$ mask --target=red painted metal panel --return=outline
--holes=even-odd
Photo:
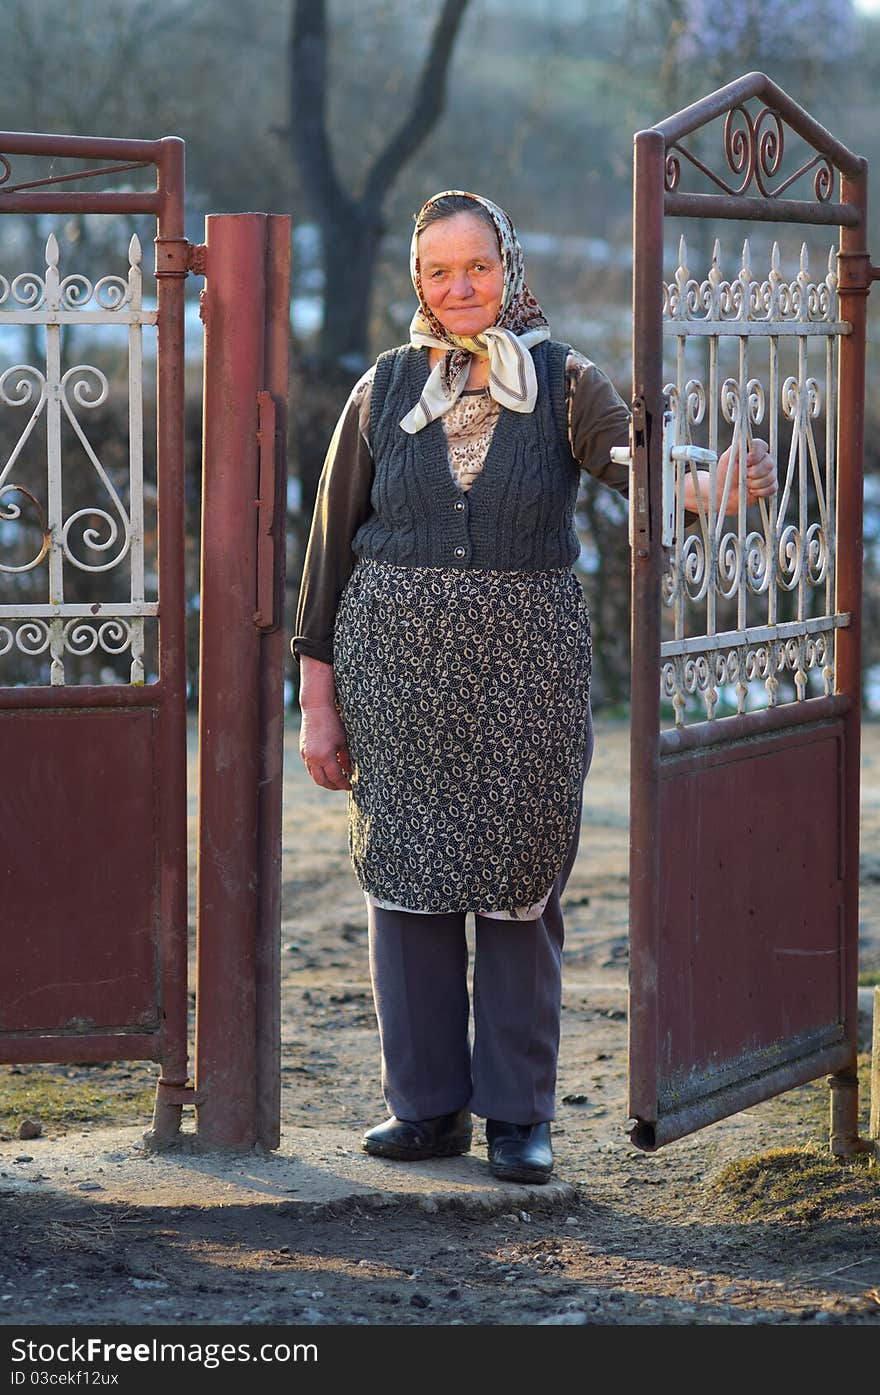
[[[0,825],[5,830],[0,892],[8,935],[4,951],[8,989],[0,1005],[0,1035],[27,1030],[62,1034],[127,1029],[158,1029],[157,974],[157,815],[155,781],[155,716],[148,709],[136,712],[19,712],[0,715]]]
[[[833,723],[818,729],[787,729],[759,741],[699,751],[664,761],[661,770],[661,955],[658,967],[658,994],[665,1007],[658,1062],[658,1095],[662,1107],[675,1107],[786,1062],[812,1049],[844,1039],[842,937],[843,723]]]

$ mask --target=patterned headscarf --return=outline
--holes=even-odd
[[[412,435],[452,408],[466,386],[472,353],[489,357],[489,392],[494,399],[511,410],[524,413],[533,412],[537,395],[537,381],[530,347],[550,337],[550,329],[544,313],[524,282],[524,256],[512,221],[504,210],[482,196],[459,190],[445,190],[428,200],[417,217],[417,228],[423,212],[439,200],[451,195],[467,197],[489,213],[497,235],[504,274],[503,296],[495,324],[473,337],[459,337],[445,328],[430,309],[423,294],[418,251],[418,232],[413,233],[410,255],[411,278],[420,304],[410,324],[410,343],[416,347],[440,348],[448,351],[431,372],[418,402],[399,424]]]

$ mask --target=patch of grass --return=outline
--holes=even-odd
[[[858,976],[858,986],[865,987],[876,986],[880,985],[880,970],[862,971]]]
[[[158,1069],[155,1063],[138,1061],[127,1063],[67,1065],[27,1065],[0,1068],[0,1133],[15,1136],[22,1120],[29,1117],[39,1119],[44,1129],[88,1123],[123,1125],[149,1122],[152,1115]]]
[[[858,1223],[880,1229],[880,1168],[868,1153],[844,1160],[835,1159],[825,1147],[811,1145],[801,1148],[777,1149],[729,1164],[714,1178],[711,1185],[714,1194],[738,1221],[756,1222],[787,1221],[796,1223],[837,1222]]]

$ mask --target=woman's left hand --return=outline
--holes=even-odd
[[[746,458],[746,505],[756,504],[760,499],[772,497],[778,492],[777,466],[766,441],[756,437],[748,447]],[[730,479],[726,509],[726,513],[734,513],[738,510],[739,496],[741,451],[737,450],[736,455],[731,459],[731,447],[719,456],[717,492],[719,508],[723,497],[726,479],[729,471]]]

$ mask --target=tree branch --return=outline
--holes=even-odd
[[[451,55],[468,0],[445,0],[434,29],[430,46],[409,114],[375,161],[367,176],[361,201],[362,206],[374,210],[380,208],[385,195],[401,170],[429,134],[444,109],[446,94],[446,82]]]
[[[351,210],[351,203],[338,178],[328,138],[326,119],[327,32],[325,0],[293,0],[289,63],[291,90],[291,144],[307,190],[321,220],[339,221]]]

